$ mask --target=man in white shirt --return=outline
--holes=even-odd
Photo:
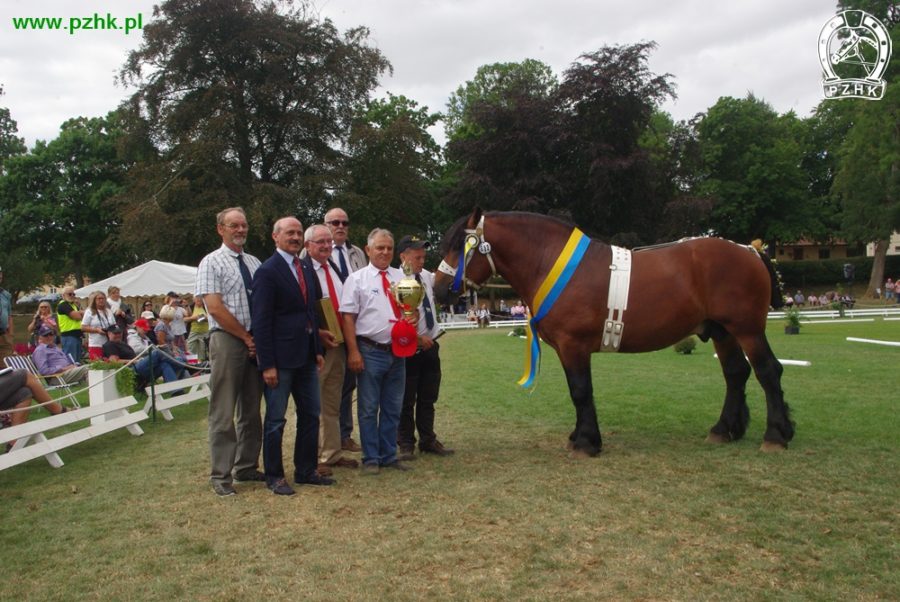
[[[322,329],[327,325],[320,323],[320,331],[325,354],[325,364],[319,375],[321,413],[319,422],[318,457],[318,473],[324,476],[331,476],[333,467],[358,468],[358,461],[343,456],[340,417],[342,393],[346,367],[346,344],[336,342],[332,333]],[[338,327],[343,328],[339,309],[343,284],[338,274],[339,269],[332,259],[333,238],[330,229],[324,225],[314,225],[306,230],[304,237],[307,254],[306,258],[317,277],[317,298],[330,304],[338,320]]]
[[[390,290],[390,283],[398,281],[404,276],[399,269],[390,267],[394,248],[393,236],[389,231],[377,228],[368,235],[366,251],[370,261],[366,267],[350,275],[344,284],[340,308],[343,316],[348,368],[357,375],[358,393],[358,420],[362,450],[363,474],[378,474],[380,467],[411,470],[397,459],[397,432],[405,383],[405,360],[392,352],[392,328],[397,321],[403,319]]]

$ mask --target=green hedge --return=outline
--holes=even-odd
[[[778,268],[781,273],[783,282],[788,289],[801,288],[811,286],[828,286],[832,287],[844,282],[843,267],[845,263],[852,263],[855,267],[854,282],[858,284],[868,283],[872,269],[873,257],[853,257],[855,258],[840,259],[778,262]],[[885,277],[895,278],[900,277],[900,256],[888,256],[886,260]]]

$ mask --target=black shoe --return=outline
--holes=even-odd
[[[425,446],[420,445],[420,452],[423,453],[434,454],[440,456],[447,456],[455,454],[455,450],[444,447],[440,441],[435,440],[435,442],[429,445]]]
[[[405,472],[406,471],[412,471],[413,469],[412,467],[402,463],[399,461],[394,461],[394,462],[382,465],[382,468],[388,469],[392,469]]]
[[[214,483],[212,487],[217,496],[221,497],[225,497],[232,496],[236,495],[237,493],[232,484],[228,483]]]
[[[298,485],[305,485],[328,486],[335,484],[335,479],[329,477],[321,476],[315,473],[314,473],[304,479],[295,479],[295,483]]]
[[[266,482],[266,478],[265,474],[255,469],[254,471],[234,476],[234,482],[237,483],[260,482]]]
[[[267,484],[268,488],[276,495],[290,496],[295,494],[294,490],[287,482],[284,478],[275,481]]]

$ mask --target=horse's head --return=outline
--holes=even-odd
[[[490,255],[490,246],[483,238],[484,216],[480,208],[476,207],[472,214],[459,219],[444,235],[441,245],[442,261],[435,274],[434,285],[435,299],[440,303],[451,303],[451,296],[463,294],[466,286],[477,289],[495,272]]]

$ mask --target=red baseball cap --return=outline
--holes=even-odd
[[[146,331],[153,330],[149,323],[146,319],[141,318],[134,322],[134,326]]]
[[[415,327],[405,320],[398,320],[392,329],[392,353],[398,357],[409,357],[415,354],[417,349],[417,332]]]

